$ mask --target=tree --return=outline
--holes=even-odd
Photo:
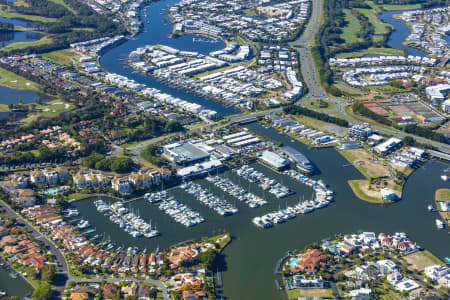
[[[36,289],[34,291],[31,298],[33,300],[50,300],[53,292],[51,286],[48,282],[42,282],[40,286]]]
[[[415,142],[414,138],[410,136],[405,136],[403,140],[403,143],[406,145],[410,146],[414,146]]]

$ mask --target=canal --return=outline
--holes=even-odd
[[[16,296],[20,299],[32,292],[32,290],[28,283],[23,280],[23,279],[19,277],[15,279],[13,278],[9,275],[9,271],[4,269],[3,267],[0,267],[0,290],[6,292],[8,297],[9,296]]]
[[[251,223],[252,218],[297,202],[302,198],[309,199],[312,195],[312,189],[286,176],[277,173],[257,163],[252,166],[296,191],[296,194],[280,200],[256,186],[239,177],[233,171],[226,171],[221,175],[229,178],[234,182],[269,201],[269,205],[253,209],[212,186],[205,179],[195,180],[218,196],[236,204],[240,212],[234,216],[222,217],[179,188],[171,189],[170,193],[201,214],[207,221],[190,229],[174,222],[170,217],[158,210],[157,206],[141,200],[130,203],[130,207],[147,221],[152,220],[152,224],[156,224],[162,235],[153,239],[133,238],[96,211],[92,201],[87,200],[74,203],[82,214],[97,230],[97,234],[106,233],[117,245],[134,246],[153,251],[158,247],[162,249],[181,241],[208,236],[225,229],[231,233],[233,241],[225,251],[225,262],[222,267],[224,287],[223,296],[232,299],[283,299],[284,295],[276,290],[273,273],[276,262],[290,249],[302,249],[307,245],[338,233],[351,233],[361,230],[392,233],[401,231],[406,233],[416,242],[441,257],[450,256],[450,239],[446,230],[437,230],[434,223],[436,215],[426,209],[427,205],[433,202],[435,189],[450,185],[440,180],[440,176],[447,165],[437,161],[430,161],[411,175],[405,186],[403,200],[388,206],[380,206],[367,203],[356,198],[347,183],[348,180],[363,178],[361,174],[332,148],[322,149],[311,148],[271,128],[266,128],[257,123],[247,125],[249,129],[276,142],[293,147],[302,152],[322,171],[315,179],[324,179],[336,193],[336,201],[328,207],[306,215],[300,215],[293,219],[269,229],[258,228]]]
[[[202,97],[178,88],[173,87],[164,82],[159,81],[154,78],[138,73],[127,65],[126,60],[129,53],[139,47],[146,45],[162,44],[186,51],[195,51],[202,54],[207,54],[212,51],[216,51],[225,47],[225,43],[221,41],[215,41],[210,38],[202,36],[201,39],[205,42],[198,42],[194,41],[195,35],[186,35],[176,38],[169,38],[172,28],[167,18],[167,8],[179,1],[177,0],[169,0],[165,1],[159,1],[142,10],[141,15],[144,25],[142,32],[132,39],[115,48],[110,50],[101,57],[100,62],[103,68],[110,72],[117,73],[135,80],[135,81],[160,90],[175,97],[191,102],[199,104],[209,109],[217,111],[219,116],[224,116],[239,113],[239,110],[233,107],[228,107],[218,102],[208,98]]]
[[[383,21],[392,25],[394,29],[388,39],[387,44],[389,47],[396,48],[405,49],[408,55],[420,56],[424,57],[428,55],[423,51],[413,47],[403,45],[403,43],[410,33],[410,29],[405,24],[398,20],[394,18],[394,15],[402,14],[404,11],[385,11],[377,16]]]

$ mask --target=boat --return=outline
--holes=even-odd
[[[445,227],[445,223],[441,220],[439,219],[437,219],[435,220],[437,228],[439,229],[443,229]]]
[[[432,205],[428,205],[427,207],[428,211],[433,211],[434,209]]]
[[[4,291],[0,290],[0,297],[3,297],[7,295],[8,294]]]
[[[446,175],[442,175],[441,178],[445,183],[448,179],[448,176]]]

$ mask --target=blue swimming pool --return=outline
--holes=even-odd
[[[294,267],[296,263],[299,259],[300,258],[296,258],[292,259],[289,263],[290,267]]]

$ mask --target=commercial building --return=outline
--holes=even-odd
[[[291,147],[287,146],[281,148],[286,155],[293,161],[302,172],[310,174],[314,172],[315,168],[314,166],[307,157],[297,150]]]
[[[163,147],[164,155],[170,160],[178,164],[187,163],[189,164],[199,162],[209,158],[211,156],[206,152],[194,144],[188,142],[186,143],[175,143],[167,145]]]
[[[385,154],[392,150],[401,144],[403,142],[399,139],[394,137],[391,137],[391,138],[384,142],[378,145],[374,148],[375,150],[376,151],[381,154]]]
[[[222,162],[218,160],[211,160],[206,162],[195,164],[195,165],[184,168],[177,170],[177,175],[183,178],[183,179],[204,176],[211,172],[221,169],[223,166]]]
[[[274,152],[267,150],[263,151],[258,158],[259,162],[260,161],[264,164],[278,171],[283,170],[288,168],[290,164],[288,160],[284,158],[280,155]]]

